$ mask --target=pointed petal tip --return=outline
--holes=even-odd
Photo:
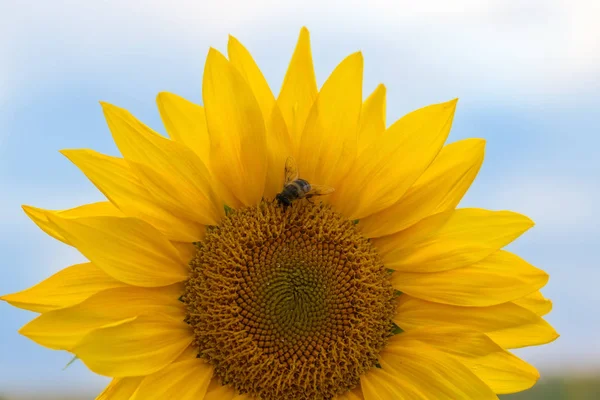
[[[459,98],[455,98],[451,100],[450,100],[445,103],[448,107],[453,109],[454,110],[456,109]]]
[[[475,146],[475,147],[479,148],[481,147],[485,148],[487,142],[486,139],[482,138],[468,138],[470,139],[465,139],[471,141]]]
[[[227,52],[230,59],[231,59],[232,55],[231,54],[233,50],[233,48],[239,45],[239,41],[233,36],[234,35],[228,34],[227,48]]]
[[[543,283],[538,289],[538,290],[545,286],[548,282],[550,277],[548,273],[547,272],[540,269],[539,268],[541,278],[542,278]]]
[[[45,210],[32,206],[23,204],[21,207],[22,209],[29,218],[35,222],[36,220],[36,212],[41,212],[45,214]]]
[[[99,102],[105,115],[106,116],[111,115],[115,115],[119,113],[127,113],[129,112],[125,109],[104,101]]]
[[[183,100],[183,101],[187,101],[187,100],[175,93],[167,91],[161,91],[157,94],[156,98],[156,102],[159,107],[160,107],[164,106],[166,102],[167,103]]]
[[[70,161],[74,163],[75,163],[75,158],[76,160],[78,154],[81,154],[84,149],[63,149],[59,150],[59,153],[65,157]]]
[[[347,66],[351,66],[354,68],[358,68],[362,70],[364,62],[364,59],[361,51],[357,51],[357,52],[352,53],[343,59],[336,67],[336,69],[340,68],[343,65]],[[362,76],[362,71],[361,74]]]
[[[33,320],[32,320],[20,328],[19,328],[17,332],[21,335],[26,337],[29,338],[30,338],[30,333],[28,327]]]
[[[48,215],[47,210],[32,206],[23,204],[24,205],[21,205],[22,210],[26,213],[26,215],[30,218],[35,222],[36,218],[35,214],[37,213],[41,213],[45,215]]]
[[[228,46],[231,45],[235,45],[240,44],[240,42],[236,37],[231,34],[228,34]]]
[[[224,62],[229,63],[229,61],[225,56],[225,55],[215,48],[211,47],[210,46],[206,59],[205,66],[205,70],[215,69],[215,62],[220,59],[226,61]]]
[[[517,218],[519,220],[518,221],[523,227],[524,228],[522,232],[528,231],[531,227],[535,226],[535,222],[528,216],[518,212],[509,210],[498,211],[501,212],[507,213],[512,215],[512,217],[516,218],[515,223]]]
[[[522,216],[526,219],[528,226],[527,230],[535,226],[535,221],[534,221],[529,217],[524,215]]]

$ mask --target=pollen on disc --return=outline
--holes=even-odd
[[[378,354],[391,334],[394,305],[394,291],[389,280],[389,275],[368,240],[362,237],[352,222],[346,220],[327,206],[301,201],[285,209],[275,203],[262,203],[258,206],[237,210],[226,217],[219,226],[210,228],[204,240],[197,245],[197,253],[190,265],[192,270],[183,299],[187,310],[186,322],[193,328],[198,355],[212,364],[222,384],[233,386],[236,390],[264,400],[287,399],[330,399],[357,386],[362,373],[376,365]]]

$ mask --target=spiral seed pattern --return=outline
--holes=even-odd
[[[187,311],[187,321],[193,328],[199,356],[212,364],[222,383],[231,385],[240,393],[248,393],[258,399],[330,399],[358,385],[361,374],[376,365],[378,354],[391,334],[394,294],[388,275],[377,254],[368,241],[359,234],[354,225],[324,205],[298,202],[286,209],[274,203],[263,203],[258,206],[241,209],[226,217],[219,226],[211,228],[202,242],[197,245],[197,253],[191,264],[192,272],[183,298]]]

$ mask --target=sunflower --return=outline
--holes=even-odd
[[[157,102],[169,139],[155,132],[121,108],[102,102],[108,126],[123,157],[113,157],[85,149],[62,151],[109,200],[60,211],[24,206],[25,213],[47,234],[79,250],[90,262],[70,266],[29,289],[1,298],[15,306],[41,314],[19,332],[47,348],[70,351],[94,372],[113,379],[97,400],[199,399],[368,399],[489,399],[530,388],[539,377],[536,369],[505,350],[546,343],[559,336],[542,318],[552,307],[539,291],[549,276],[503,248],[534,225],[528,217],[512,212],[456,207],[480,168],[484,155],[484,140],[466,139],[444,146],[452,124],[456,100],[433,105],[414,111],[385,128],[385,87],[381,85],[363,102],[362,87],[363,59],[360,52],[348,56],[335,69],[319,91],[316,84],[307,29],[303,29],[277,99],[248,51],[232,36],[228,44],[228,58],[211,48],[204,69],[201,107],[171,93],[159,93]],[[318,184],[336,191],[313,198]],[[288,169],[296,163],[298,176]]]

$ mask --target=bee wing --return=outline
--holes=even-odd
[[[335,189],[331,187],[323,185],[315,185],[311,184],[311,189],[306,193],[305,197],[308,197],[325,195],[329,194],[335,191]]]
[[[284,182],[286,184],[298,179],[298,170],[296,162],[294,158],[290,156],[290,157],[287,158],[285,165],[285,172],[284,174],[285,178]]]

